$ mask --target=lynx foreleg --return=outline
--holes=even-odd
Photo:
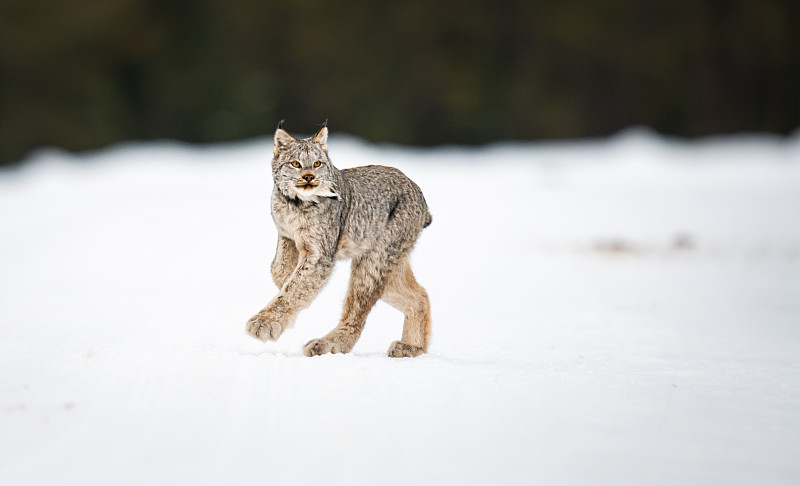
[[[278,242],[276,253],[271,265],[271,272],[274,282],[280,289],[284,284],[298,265],[299,253],[294,241],[286,237],[280,236]]]
[[[328,280],[333,270],[334,260],[331,256],[317,252],[310,252],[301,256],[299,263],[281,289],[277,296],[263,309],[247,322],[247,333],[263,341],[270,340],[276,340],[286,328],[290,326],[299,311],[309,306],[312,301]]]

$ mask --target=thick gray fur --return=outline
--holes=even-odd
[[[427,351],[430,333],[430,305],[427,293],[415,280],[408,262],[408,256],[423,228],[430,224],[431,216],[420,188],[396,168],[373,165],[340,170],[333,166],[328,155],[326,125],[314,137],[295,139],[284,130],[280,124],[274,135],[272,215],[278,230],[277,252],[271,266],[273,280],[280,290],[277,296],[247,323],[247,333],[264,341],[277,339],[294,320],[299,311],[308,307],[327,281],[337,259],[352,259],[350,285],[339,324],[326,336],[311,341],[304,346],[304,353],[308,356],[330,353],[348,353],[361,335],[366,316],[380,297],[406,314],[402,338],[391,345],[387,354],[394,357],[417,356]]]

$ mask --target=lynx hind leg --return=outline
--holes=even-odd
[[[328,353],[348,353],[353,347],[361,335],[367,315],[380,297],[383,291],[389,272],[385,254],[372,253],[353,259],[351,266],[351,274],[348,292],[345,300],[343,313],[338,325],[324,337],[310,341],[304,346],[304,355],[309,356],[315,356]]]
[[[427,351],[430,335],[431,319],[429,297],[424,288],[417,283],[407,260],[404,260],[390,277],[381,298],[385,301],[405,314],[404,326],[401,340],[393,342],[388,351],[389,357],[416,357]]]

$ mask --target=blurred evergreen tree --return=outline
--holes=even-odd
[[[450,143],[475,144],[507,139],[533,139],[608,135],[633,124],[645,124],[665,133],[688,136],[747,131],[792,132],[800,123],[800,3],[777,0],[563,0],[559,2],[508,0],[470,0],[456,3],[421,0],[296,0],[292,2],[253,0],[216,1],[204,0],[3,0],[0,4],[0,163],[12,162],[39,145],[53,145],[75,150],[88,149],[127,139],[173,138],[193,142],[210,142],[268,135],[281,117],[293,131],[311,131],[328,117],[333,130],[352,133],[370,140],[423,145]]]

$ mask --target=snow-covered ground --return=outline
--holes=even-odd
[[[390,359],[383,353],[401,333],[402,315],[382,302],[371,313],[363,336],[352,354],[302,357],[301,345],[336,325],[346,287],[347,262],[340,262],[332,282],[277,343],[261,343],[244,334],[245,321],[276,293],[267,271],[277,237],[268,212],[270,140],[199,148],[171,143],[133,144],[78,156],[50,149],[33,154],[20,168],[0,172],[0,484],[140,485],[145,484],[292,484],[795,485],[800,481],[800,138],[738,137],[687,143],[634,131],[607,140],[427,150],[372,146],[332,132],[331,158],[340,168],[374,162],[399,167],[423,188],[435,220],[418,241],[412,260],[417,277],[431,295],[434,333],[430,353],[418,359]]]

